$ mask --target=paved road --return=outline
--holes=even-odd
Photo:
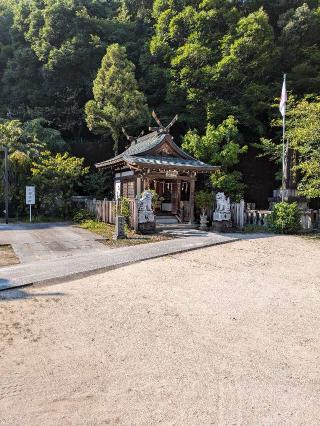
[[[124,247],[115,249],[97,250],[84,250],[79,254],[67,257],[59,257],[6,267],[0,269],[0,289],[11,288],[18,286],[30,284],[41,283],[68,278],[73,278],[89,274],[94,272],[106,270],[132,263],[167,255],[230,242],[237,240],[238,236],[221,235],[213,233],[204,233],[188,230],[186,231],[180,231],[180,238],[135,246]]]
[[[6,225],[0,225],[0,244],[11,244],[15,252],[22,263],[27,263],[45,259],[64,258],[68,256],[72,256],[90,251],[104,251],[108,248],[99,242],[100,237],[86,230],[70,225],[63,223],[50,223],[48,224],[28,224]]]

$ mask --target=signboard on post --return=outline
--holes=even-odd
[[[32,213],[31,206],[35,204],[35,187],[33,186],[26,186],[26,204],[29,205],[30,217],[30,223],[32,220]]]

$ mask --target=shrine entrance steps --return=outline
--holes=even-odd
[[[176,215],[170,214],[163,214],[163,213],[160,215],[156,215],[156,225],[177,225],[180,223]]]
[[[167,224],[161,224],[157,223],[156,226],[156,231],[160,233],[169,233],[169,234],[178,232],[179,234],[182,232],[188,231],[192,231],[194,230],[198,232],[198,226],[194,224],[185,223]]]

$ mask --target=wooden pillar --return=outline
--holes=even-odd
[[[177,183],[177,211],[180,215],[180,211],[181,209],[180,210],[181,194],[181,180],[178,180]],[[183,220],[183,218],[180,219]]]
[[[148,177],[144,176],[143,181],[143,191],[147,190],[147,188],[148,190],[150,186],[150,182]]]
[[[172,182],[172,192],[171,196],[172,210],[172,214],[177,214],[178,208],[178,186],[177,182]]]
[[[139,196],[140,197],[142,190],[142,186],[141,177],[139,176],[137,176],[136,185],[136,196]]]
[[[189,222],[190,224],[194,223],[194,204],[195,186],[195,179],[192,179],[190,182],[190,188],[189,207],[189,212],[190,210],[189,217]]]

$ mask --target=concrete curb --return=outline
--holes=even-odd
[[[0,281],[0,292],[3,291],[16,290],[28,286],[42,286],[58,284],[62,282],[67,282],[82,278],[120,268],[124,266],[149,260],[192,251],[209,247],[222,245],[240,240],[238,238],[230,238],[223,241],[203,240],[203,244],[196,246],[177,249],[164,253],[154,253],[141,258],[121,262],[117,262],[109,265],[72,273],[50,278],[37,280],[33,280],[29,283],[12,283],[6,287],[1,285],[1,278]],[[159,244],[158,242],[153,244]]]

